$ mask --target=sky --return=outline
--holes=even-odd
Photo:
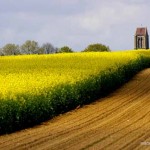
[[[0,0],[0,46],[1,48],[7,44],[10,43],[21,45],[27,40],[33,40],[38,42],[40,47],[44,43],[51,43],[55,47],[59,48],[64,46],[68,46],[75,51],[82,51],[90,44],[100,43],[110,47],[112,51],[132,49],[134,48],[134,35],[137,27],[147,27],[150,32],[150,21],[149,17],[150,11],[149,7],[150,5],[150,0]]]

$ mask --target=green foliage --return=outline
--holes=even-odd
[[[65,46],[59,49],[61,50],[57,51],[60,53],[72,53],[74,51],[72,49],[67,46]]]
[[[102,44],[96,43],[98,44],[91,44],[82,52],[102,52],[106,51],[109,52],[110,51],[109,47]]]
[[[125,63],[117,63],[121,58],[118,58],[116,63],[109,67],[102,70],[98,72],[92,74],[81,80],[76,80],[76,82],[68,83],[70,82],[58,84],[52,88],[47,87],[41,90],[36,94],[28,93],[30,92],[17,94],[15,97],[6,98],[6,97],[0,99],[0,134],[8,133],[37,124],[41,122],[51,118],[61,113],[68,111],[77,107],[77,106],[87,104],[96,100],[97,99],[106,95],[122,85],[122,84],[126,82],[136,74],[136,73],[145,68],[150,67],[150,57],[146,53],[143,55],[139,54],[136,59],[129,59],[128,53],[126,53],[128,57],[126,59],[131,61],[125,61]],[[96,63],[99,59],[98,55],[92,55],[92,53],[89,55],[85,54],[79,56],[79,59],[73,55],[74,60],[77,62],[81,61],[83,65],[80,64],[81,71],[85,69],[85,63],[88,58],[92,60],[97,58]],[[59,56],[54,59],[62,58],[58,67],[57,65],[57,70],[60,70],[62,62],[63,55],[59,54]],[[69,62],[71,54],[66,54],[65,61]],[[80,68],[76,68],[76,65],[74,65],[77,74]],[[66,65],[67,70],[72,66]],[[105,61],[108,63],[106,59],[107,57],[103,55]],[[42,64],[45,70],[44,60]],[[94,63],[97,69],[101,69]],[[7,71],[18,71],[13,69]],[[17,56],[17,58],[20,62],[20,57]],[[86,69],[89,71],[94,68]],[[39,58],[36,57],[36,63]],[[38,65],[32,67],[35,69]],[[8,57],[6,57],[6,61],[8,61]],[[113,59],[115,54],[112,54]],[[133,58],[134,53],[133,51],[132,56]],[[14,62],[13,58],[12,60],[13,64]],[[25,72],[27,69],[25,67]],[[125,55],[121,57],[125,57]],[[28,67],[31,68],[31,66]]]

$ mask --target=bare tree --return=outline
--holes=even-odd
[[[39,48],[37,52],[39,54],[44,54],[45,52],[44,48],[40,47]]]
[[[3,50],[4,49],[0,48],[0,56],[3,56],[4,55]]]
[[[44,53],[48,54],[52,53],[56,53],[57,50],[56,49],[51,43],[44,43],[42,46],[43,50],[44,48]]]
[[[20,54],[19,46],[14,44],[9,44],[11,43],[7,44],[2,48],[2,53],[5,55],[16,55]]]
[[[38,42],[29,40],[27,40],[21,47],[21,49],[22,53],[27,54],[34,54],[38,53],[39,47],[38,46]]]

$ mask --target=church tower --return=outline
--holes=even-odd
[[[137,28],[136,31],[134,38],[134,49],[149,49],[149,39],[148,32],[146,27],[139,27],[141,28]]]

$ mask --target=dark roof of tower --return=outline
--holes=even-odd
[[[138,35],[143,36],[148,34],[147,28],[145,27],[139,27],[141,28],[137,28],[136,31],[136,35]]]

